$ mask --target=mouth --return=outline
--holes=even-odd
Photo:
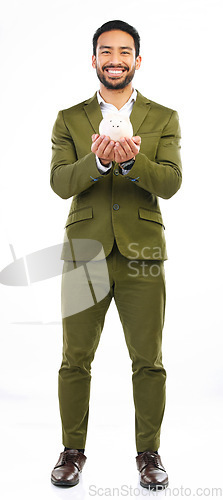
[[[121,77],[126,70],[127,69],[121,68],[105,68],[106,73],[111,77],[113,78],[117,78]]]

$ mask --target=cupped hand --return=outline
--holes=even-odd
[[[114,150],[115,142],[110,140],[110,137],[96,134],[92,134],[92,142],[91,151],[99,158],[101,163],[105,166],[109,164],[110,162],[114,161]]]
[[[91,150],[100,160],[103,165],[108,165],[111,161],[115,161],[118,163],[122,163],[132,159],[138,154],[140,150],[141,140],[141,136],[135,136],[130,139],[128,138],[121,138],[120,141],[113,141],[107,136],[96,134],[92,134],[92,143]]]
[[[115,157],[115,161],[118,163],[122,163],[130,160],[136,156],[139,153],[140,149],[141,141],[141,137],[139,136],[135,136],[130,139],[128,138],[121,138],[120,141],[115,143],[114,152]]]

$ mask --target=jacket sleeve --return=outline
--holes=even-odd
[[[100,181],[104,176],[100,175],[96,165],[95,154],[91,152],[82,158],[78,160],[73,140],[67,127],[66,126],[63,115],[63,111],[59,111],[57,118],[53,127],[51,139],[52,143],[52,157],[50,169],[50,184],[54,192],[64,199],[67,199],[76,194],[78,194],[92,186],[95,182]]]
[[[158,196],[165,199],[171,198],[180,188],[182,181],[182,167],[180,153],[180,145],[181,133],[178,114],[176,111],[172,111],[170,118],[163,130],[158,146],[155,161],[152,161],[145,155],[139,152],[129,175],[124,177],[129,181],[134,182],[137,186]]]

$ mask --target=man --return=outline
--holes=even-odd
[[[167,258],[163,222],[157,197],[168,199],[181,187],[182,177],[180,154],[180,130],[177,112],[147,99],[132,87],[132,81],[136,70],[140,69],[141,59],[139,53],[140,39],[136,29],[123,21],[110,21],[101,26],[94,34],[92,64],[100,82],[100,89],[93,97],[75,106],[59,112],[52,133],[51,187],[61,198],[73,197],[65,232],[68,244],[63,247],[64,271],[62,282],[62,302],[65,308],[72,295],[72,289],[66,294],[64,283],[71,269],[79,270],[72,247],[72,241],[87,241],[81,254],[83,262],[87,260],[85,251],[90,240],[100,242],[104,251],[109,278],[109,289],[100,301],[95,300],[93,305],[63,315],[63,357],[59,375],[59,398],[64,450],[51,474],[51,481],[58,486],[77,484],[86,458],[84,453],[88,423],[91,364],[100,338],[106,312],[113,297],[121,320],[130,357],[132,361],[132,377],[135,412],[136,462],[140,477],[140,484],[146,488],[165,488],[168,483],[168,477],[158,452],[161,426],[165,405],[165,392],[166,372],[163,366],[161,348],[165,306],[165,289],[164,262]],[[98,134],[100,120],[111,110],[129,114],[134,132],[133,138],[123,138],[116,142]],[[80,296],[84,298],[80,283]],[[89,286],[93,284],[89,276]]]

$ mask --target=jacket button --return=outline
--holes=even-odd
[[[118,210],[120,208],[118,204],[114,204],[113,207],[114,210]]]
[[[114,173],[116,176],[119,175],[119,171],[120,170],[116,169],[115,168]]]

